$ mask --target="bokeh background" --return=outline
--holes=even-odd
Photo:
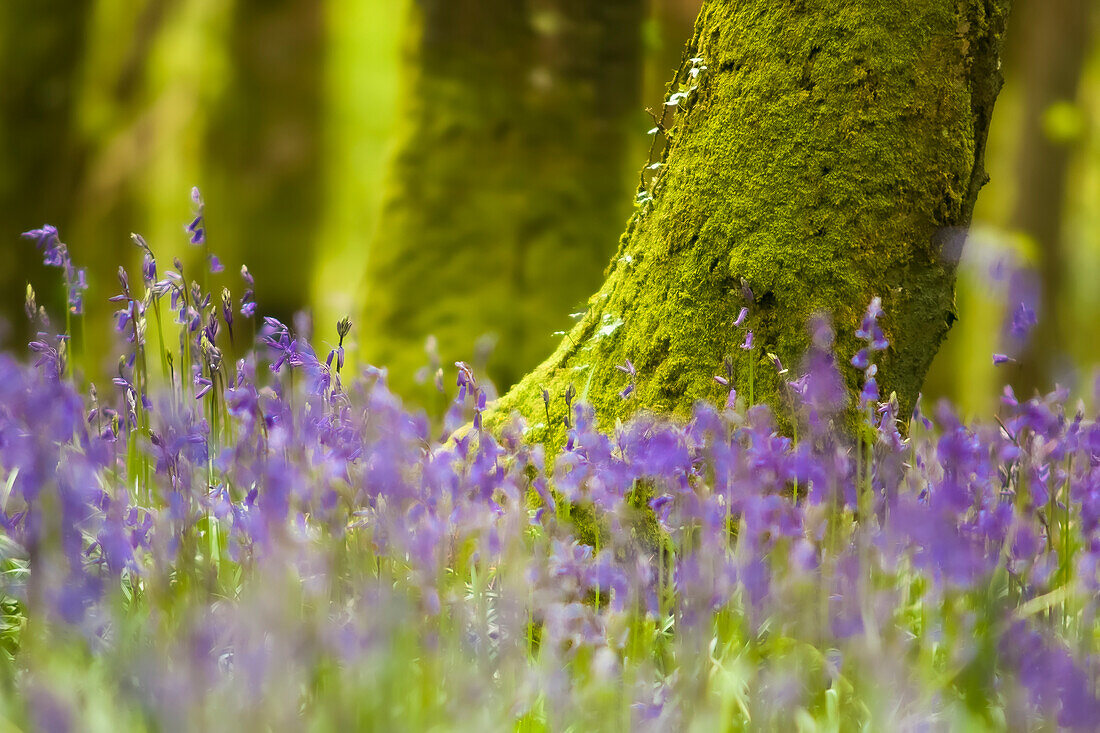
[[[189,190],[197,184],[205,195],[208,242],[226,265],[225,283],[236,291],[242,262],[255,274],[260,310],[290,321],[294,312],[307,310],[316,324],[333,324],[344,314],[369,319],[366,274],[378,230],[395,155],[408,122],[408,96],[419,84],[413,47],[424,40],[417,25],[441,0],[4,0],[0,5],[0,313],[3,344],[18,349],[26,336],[22,310],[27,280],[46,298],[55,276],[45,272],[20,232],[49,222],[58,225],[78,264],[88,265],[91,288],[84,331],[91,350],[116,355],[106,342],[118,263],[137,264],[129,233],[138,231],[166,258],[178,253],[192,269],[199,260],[183,230],[193,213]],[[1100,48],[1100,4],[1089,0],[1017,0],[1004,63],[1006,83],[994,118],[987,164],[992,180],[980,197],[974,230],[960,269],[957,322],[927,381],[926,396],[953,398],[967,416],[991,412],[1006,376],[1024,389],[1062,384],[1091,395],[1092,366],[1100,361]],[[631,193],[649,151],[650,108],[659,111],[700,0],[646,0],[637,23],[624,24],[642,52],[607,62],[631,64],[623,78],[638,86],[636,112],[628,115],[622,204],[606,214],[617,229],[631,212]],[[1002,287],[989,279],[991,264],[1006,258],[1034,269],[1041,286],[1040,322],[1030,350],[999,372],[992,364],[1005,314]],[[556,25],[537,13],[530,20],[543,37],[554,38]]]

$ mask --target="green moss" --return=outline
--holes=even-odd
[[[645,485],[639,485],[629,495],[626,502],[629,512],[618,519],[630,540],[630,545],[655,551],[668,544],[668,536],[660,526],[648,504],[653,497],[652,487]],[[600,514],[591,503],[581,502],[563,509],[563,517],[571,528],[573,537],[579,542],[594,547],[607,547],[612,545],[612,536],[611,525],[607,516]],[[563,498],[557,496],[557,501],[564,502]]]
[[[886,313],[881,322],[892,344],[879,360],[884,394],[897,391],[905,415],[910,411],[931,360],[953,319],[953,290],[960,231],[965,228],[984,175],[981,164],[986,129],[999,82],[996,59],[1008,4],[1003,0],[891,0],[791,2],[713,0],[704,6],[692,44],[698,70],[697,91],[681,104],[659,176],[649,187],[653,199],[629,224],[600,291],[590,299],[588,311],[553,354],[496,403],[489,425],[516,410],[526,417],[531,437],[561,446],[565,388],[572,382],[607,425],[642,407],[684,416],[697,399],[724,399],[714,379],[726,357],[734,360],[737,391],[747,396],[751,369],[756,399],[780,407],[779,381],[764,354],[774,352],[788,365],[797,365],[808,344],[807,324],[814,312],[830,312],[836,324],[839,354],[846,360],[858,349],[853,333],[871,297],[880,296]],[[614,366],[630,358],[638,371],[636,392],[629,401],[618,397],[628,378]],[[756,294],[747,323],[739,329],[732,325],[742,305],[742,278]],[[746,329],[754,330],[757,346],[751,353],[738,349]],[[552,394],[552,425],[546,425],[542,388]],[[853,368],[847,376],[853,391],[861,377]],[[673,83],[689,83],[687,63]]]
[[[451,372],[455,360],[475,361],[477,339],[485,333],[497,338],[487,373],[503,389],[515,382],[553,347],[554,333],[572,326],[569,316],[598,285],[615,237],[629,209],[629,118],[639,108],[641,0],[615,0],[599,3],[452,0],[414,4],[407,55],[405,105],[399,142],[377,235],[370,252],[364,292],[363,345],[366,360],[389,367],[394,391],[438,413],[444,405],[431,386],[417,387],[413,376],[427,361],[423,344],[430,333],[438,338],[442,365]]]

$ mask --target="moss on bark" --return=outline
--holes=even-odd
[[[629,118],[638,112],[641,91],[640,30],[643,0],[421,0],[413,6],[406,52],[405,95],[399,139],[376,238],[368,257],[361,334],[365,358],[390,369],[391,387],[404,397],[436,409],[432,385],[416,385],[413,374],[428,361],[423,347],[429,333],[437,337],[443,365],[474,358],[476,340],[485,333],[497,337],[488,372],[498,387],[510,386],[554,346],[553,332],[571,326],[569,316],[596,287],[629,209]]]
[[[798,363],[808,344],[807,322],[816,311],[833,314],[841,357],[848,359],[858,347],[852,335],[870,299],[880,295],[886,313],[881,322],[892,345],[878,358],[884,394],[895,391],[908,415],[931,360],[953,320],[954,273],[964,231],[985,176],[981,160],[992,107],[1000,84],[998,56],[1008,0],[866,0],[855,4],[846,0],[709,0],[703,6],[691,46],[696,79],[686,65],[674,82],[695,89],[680,105],[659,174],[648,186],[652,200],[630,221],[601,289],[589,301],[588,310],[552,355],[496,403],[490,423],[516,410],[528,420],[532,438],[561,444],[564,395],[570,383],[607,423],[643,407],[683,415],[697,399],[722,400],[722,389],[713,380],[727,357],[733,359],[737,390],[747,395],[752,373],[756,398],[779,408],[779,380],[764,355],[773,351],[787,364]],[[756,294],[746,325],[735,329],[743,278]],[[629,358],[637,369],[637,388],[628,401],[618,397],[628,377],[614,367]],[[748,328],[755,332],[755,350],[738,348]],[[546,425],[542,389],[549,390],[551,425]],[[849,386],[857,391],[859,374],[849,369]]]

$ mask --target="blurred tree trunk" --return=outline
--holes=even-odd
[[[117,368],[113,337],[115,304],[106,300],[118,290],[117,270],[120,265],[130,267],[138,263],[130,232],[148,233],[149,219],[142,195],[152,187],[148,179],[139,181],[142,172],[149,170],[151,154],[163,143],[165,126],[157,118],[149,76],[150,60],[169,20],[173,0],[144,0],[128,4],[97,0],[85,28],[86,39],[79,63],[82,73],[73,80],[72,93],[76,99],[73,126],[81,138],[86,159],[71,193],[71,225],[60,228],[62,238],[70,244],[75,264],[87,267],[89,289],[85,302],[85,313],[78,326],[84,330],[74,342],[79,368],[92,380],[113,374]]]
[[[910,412],[931,360],[952,322],[954,274],[964,229],[986,177],[982,162],[989,121],[1001,82],[998,59],[1008,0],[864,0],[824,0],[782,5],[766,0],[708,0],[704,5],[687,55],[702,60],[677,75],[685,93],[659,175],[650,184],[653,200],[630,221],[601,290],[590,299],[588,311],[552,355],[498,401],[488,423],[518,410],[533,427],[547,420],[542,389],[550,391],[550,424],[531,438],[563,441],[564,396],[571,390],[594,405],[604,424],[642,407],[684,415],[698,399],[723,400],[724,391],[713,379],[732,358],[736,389],[780,408],[781,381],[765,354],[796,364],[808,346],[807,322],[815,312],[831,312],[838,336],[838,354],[851,391],[858,390],[862,375],[846,364],[858,347],[853,335],[871,298],[881,296],[889,348],[878,357],[884,396],[896,390],[904,416]],[[743,281],[755,294],[746,324],[736,328]],[[636,388],[628,400],[619,397],[629,378],[616,367],[630,358],[637,371]],[[740,349],[747,328],[756,333],[753,350]]]
[[[74,124],[74,110],[82,69],[81,63],[92,2],[67,0],[6,0],[0,4],[0,139],[4,142],[0,163],[0,243],[0,316],[14,331],[10,335],[19,350],[28,332],[23,311],[25,283],[34,282],[42,302],[56,315],[65,304],[56,270],[45,271],[33,243],[20,240],[20,233],[48,222],[60,227],[63,239],[72,218],[74,194],[86,154]],[[8,345],[6,327],[0,326],[0,343]]]
[[[428,334],[436,335],[444,364],[474,358],[478,338],[489,333],[498,340],[487,371],[501,388],[510,385],[553,346],[553,331],[569,327],[568,316],[596,286],[630,206],[629,119],[640,109],[642,0],[420,0],[413,5],[406,50],[405,97],[396,156],[390,174],[380,224],[368,259],[363,323],[364,355],[369,361],[390,367],[391,385],[401,395],[431,407],[431,385],[416,385],[413,374],[428,361],[423,347]]]
[[[231,78],[207,130],[206,156],[209,181],[204,187],[210,248],[228,263],[245,262],[255,277],[260,312],[289,322],[291,315],[308,304],[310,270],[314,263],[323,187],[322,106],[324,91],[324,5],[312,0],[237,0],[228,41]]]
[[[1018,385],[1025,396],[1036,389],[1047,391],[1068,376],[1064,353],[1067,345],[1066,282],[1067,254],[1063,237],[1064,208],[1066,201],[1067,172],[1074,147],[1072,137],[1062,136],[1050,114],[1055,105],[1075,103],[1088,48],[1095,0],[1026,0],[1016,11],[1013,32],[1018,33],[1019,71],[1023,89],[1023,111],[1017,167],[1017,198],[1011,226],[1026,233],[1037,243],[1042,283],[1040,323],[1022,360]]]

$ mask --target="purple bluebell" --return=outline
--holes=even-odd
[[[200,192],[197,187],[193,187],[191,193],[191,197],[194,210],[194,217],[186,229],[189,235],[191,245],[201,245],[205,244],[205,236],[204,203]]]
[[[22,232],[22,237],[34,240],[38,249],[42,255],[44,265],[61,268],[64,274],[68,311],[74,315],[83,315],[83,294],[88,288],[85,268],[75,268],[66,245],[60,241],[57,228],[47,224],[41,228]]]
[[[860,325],[855,334],[857,338],[869,342],[872,351],[881,351],[888,347],[888,343],[878,322],[879,318],[884,314],[880,298],[876,296],[871,301]]]

